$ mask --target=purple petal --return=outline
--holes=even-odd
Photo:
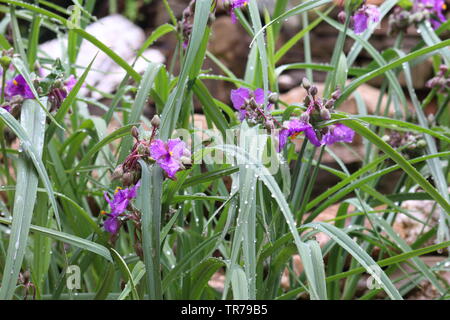
[[[3,105],[5,106],[0,106],[8,112],[11,112],[11,108],[12,109],[10,105]]]
[[[322,144],[319,140],[313,127],[311,126],[309,126],[305,131],[305,135],[311,143],[317,147],[320,147]]]
[[[165,161],[158,161],[158,163],[162,169],[166,172],[169,178],[174,178],[174,177],[176,173],[180,168],[180,162],[170,157],[169,158],[164,160]]]
[[[259,88],[254,91],[254,95],[256,103],[260,105],[264,104],[264,90],[260,88]]]
[[[241,110],[241,108],[244,104],[245,105],[246,100],[249,99],[250,95],[250,90],[246,88],[238,88],[240,89],[232,90],[231,91],[231,100],[235,109],[237,110]]]
[[[120,227],[120,221],[115,217],[109,217],[104,223],[104,229],[108,232],[112,234],[116,234],[118,231]]]
[[[68,79],[65,82],[65,86],[68,93],[72,90],[75,85],[76,85],[77,81],[73,75],[70,75]]]
[[[364,32],[368,27],[368,17],[365,12],[361,11],[358,11],[354,16],[354,31],[356,34],[360,34]]]
[[[278,146],[277,150],[279,153],[283,149],[287,142],[289,135],[289,130],[287,129],[283,129],[279,132],[278,137]]]
[[[182,140],[178,139],[169,139],[167,143],[169,152],[170,152],[171,157],[176,158],[174,159],[179,159],[183,156],[184,152],[184,150],[186,147],[185,143]]]
[[[152,158],[156,160],[162,157],[164,157],[168,155],[168,151],[166,145],[162,140],[157,139],[153,141],[150,147],[150,153]]]
[[[355,132],[353,130],[346,126],[342,124],[337,124],[333,126],[335,127],[330,128],[329,133],[325,134],[322,140],[322,143],[329,145],[333,144],[337,142],[341,142],[352,143]]]

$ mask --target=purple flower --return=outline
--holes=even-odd
[[[322,140],[323,145],[324,144],[329,145],[333,144],[337,142],[341,142],[352,143],[355,132],[353,130],[346,126],[339,123],[335,125],[330,127],[329,132],[325,134]]]
[[[299,133],[304,132],[307,139],[314,145],[318,147],[322,145],[321,141],[319,140],[315,131],[313,127],[310,123],[302,121],[298,119],[294,119],[284,123],[284,127],[279,134],[279,151],[282,150],[287,142],[288,137],[296,137]]]
[[[237,22],[237,18],[234,12],[234,10],[242,7],[246,6],[248,2],[248,0],[231,0],[230,7],[230,9],[229,9],[233,24]]]
[[[68,79],[64,82],[64,85],[67,91],[68,94],[73,88],[76,84],[77,82],[76,78],[72,75],[70,75]]]
[[[435,29],[439,27],[442,23],[446,21],[446,16],[445,18],[444,11],[445,11],[447,7],[445,1],[446,0],[416,0],[414,6],[416,10],[418,10],[416,9],[422,10],[422,8],[418,8],[420,4],[421,5],[425,6],[431,14],[435,16],[439,20],[433,19],[431,21],[432,24]]]
[[[25,99],[34,99],[34,96],[29,86],[22,75],[18,74],[14,79],[7,81],[5,89],[5,92],[6,96],[10,98],[17,95],[21,96]]]
[[[106,231],[113,234],[117,233],[120,226],[119,216],[126,211],[129,204],[132,199],[136,198],[137,194],[137,190],[140,185],[140,181],[133,187],[123,189],[119,187],[115,190],[112,200],[105,191],[104,196],[109,205],[112,211],[109,213],[102,211],[103,214],[107,214],[108,218],[104,223],[104,227]]]
[[[344,142],[351,143],[353,139],[355,133],[353,130],[342,124],[332,125],[329,130],[327,134],[326,133],[320,141],[314,128],[310,123],[296,119],[294,119],[284,123],[284,127],[279,134],[279,144],[278,151],[280,152],[284,147],[289,137],[295,138],[299,133],[304,132],[306,137],[314,146],[319,147],[325,145],[329,145],[333,144],[337,142]]]
[[[380,18],[381,14],[377,6],[371,5],[364,5],[359,9],[357,10],[353,17],[354,23],[354,30],[356,34],[360,34],[367,30],[368,26],[370,22],[376,23],[380,21]]]
[[[190,151],[186,148],[186,144],[178,138],[179,139],[169,139],[166,143],[158,139],[153,141],[150,147],[150,155],[167,174],[169,178],[173,179],[176,173],[182,166],[182,157],[190,157]]]
[[[231,90],[231,100],[235,109],[239,111],[240,115],[240,121],[244,120],[247,114],[246,106],[249,99],[252,97],[255,99],[256,103],[260,105],[264,104],[264,90],[259,88],[253,91],[247,88],[239,88],[235,90]],[[265,110],[269,110],[272,106],[270,103]]]

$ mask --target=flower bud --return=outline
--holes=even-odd
[[[330,99],[328,100],[327,100],[324,106],[324,107],[328,109],[332,109],[334,106],[335,101],[334,99]]]
[[[330,120],[331,118],[331,116],[329,110],[325,108],[322,108],[320,111],[320,115],[322,119],[326,121],[326,120]]]
[[[305,77],[302,80],[302,86],[307,90],[309,90],[311,86],[311,84],[309,80]]]
[[[426,141],[423,139],[419,139],[421,140],[417,141],[417,147],[420,148],[425,148],[427,145]]]
[[[192,164],[192,159],[189,157],[182,156],[180,159],[183,165],[188,166],[186,167],[190,167]]]
[[[135,126],[133,126],[131,130],[131,135],[137,140],[139,140],[139,131],[137,127]]]
[[[311,94],[312,96],[316,96],[318,92],[318,88],[315,86],[311,86],[308,91],[310,95]]]
[[[338,21],[343,24],[345,23],[347,16],[345,11],[343,9],[340,13],[339,11],[338,17]]]
[[[251,98],[249,101],[249,106],[253,109],[255,109],[259,107],[254,98]]]
[[[279,94],[277,93],[271,93],[268,98],[268,101],[273,104],[274,104],[278,101],[279,97]]]
[[[154,116],[151,121],[151,125],[156,128],[159,128],[161,121],[158,115],[154,115]]]
[[[7,70],[9,67],[11,63],[11,58],[8,56],[2,56],[0,59],[0,64],[4,70]]]
[[[210,26],[215,22],[216,18],[214,13],[210,13],[209,15],[208,22],[208,26]]]
[[[125,172],[127,173],[123,174],[122,178],[122,182],[124,186],[130,186],[133,182],[134,178],[133,180],[133,174],[130,172]]]
[[[121,166],[120,164],[114,171],[112,175],[112,180],[118,179],[122,177],[124,173],[123,168],[122,164]]]
[[[337,88],[336,91],[335,90],[332,94],[332,98],[335,100],[338,100],[339,99],[341,95],[341,91],[340,88]]]
[[[304,112],[300,117],[300,121],[303,122],[308,123],[310,119],[310,117],[308,113],[306,112]]]

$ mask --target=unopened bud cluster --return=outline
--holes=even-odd
[[[391,131],[390,133],[383,136],[382,139],[384,141],[395,149],[405,147],[402,152],[406,157],[410,158],[418,156],[422,154],[424,149],[427,145],[426,141],[423,139],[422,135],[417,134],[410,132],[405,132]]]
[[[450,90],[450,78],[448,70],[448,67],[445,65],[441,65],[439,69],[439,70],[438,74],[427,82],[426,85],[429,88],[434,89],[434,88],[438,90],[438,92],[443,93]]]
[[[307,111],[302,114],[301,118],[304,122],[308,122],[313,125],[318,122],[331,120],[331,113],[334,112],[334,107],[337,99],[339,99],[341,92],[339,88],[334,92],[332,94],[330,99],[325,99],[318,97],[318,88],[310,83],[310,82],[307,78],[303,78],[302,84],[303,88],[307,91],[307,95],[304,100],[304,104],[308,107]]]
[[[137,127],[133,126],[131,130],[131,134],[135,140],[135,143],[130,153],[122,164],[118,165],[113,172],[112,177],[113,180],[120,179],[123,186],[128,186],[136,184],[139,180],[141,176],[141,168],[138,162],[138,159],[151,160],[150,156],[149,147],[152,141],[156,134],[160,124],[160,119],[158,115],[155,115],[151,121],[152,126],[151,135],[150,139],[140,139],[139,135],[139,131]]]

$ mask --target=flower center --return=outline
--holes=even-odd
[[[15,86],[18,86],[18,83],[14,78],[13,83]]]
[[[116,194],[121,190],[123,189],[121,187],[117,187],[115,190],[114,194]]]

